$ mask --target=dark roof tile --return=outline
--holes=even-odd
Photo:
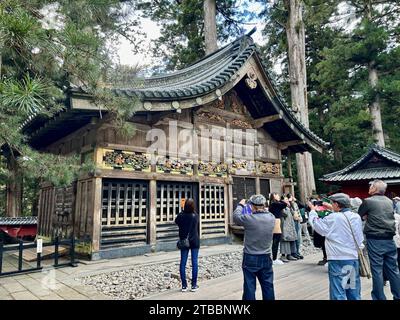
[[[331,173],[327,174],[320,178],[321,181],[332,182],[337,182],[357,180],[370,180],[377,179],[400,178],[400,159],[400,154],[394,152],[385,148],[376,145],[372,145],[368,151],[361,157],[341,170]],[[371,158],[374,153],[389,161],[399,166],[399,167],[383,167],[363,169],[358,169],[359,167]]]
[[[31,216],[27,217],[0,217],[0,225],[16,225],[14,226],[21,225],[33,225],[37,224],[37,217],[35,216]]]

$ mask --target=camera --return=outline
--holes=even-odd
[[[323,201],[317,200],[312,200],[313,207],[314,206],[322,206],[323,205]]]

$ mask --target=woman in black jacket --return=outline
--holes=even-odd
[[[272,251],[273,259],[273,264],[275,265],[279,264],[283,264],[282,260],[277,259],[278,251],[281,240],[282,232],[282,228],[283,210],[287,207],[286,203],[280,200],[281,198],[278,193],[270,193],[269,206],[268,210],[274,215],[276,220],[275,225],[273,237]]]
[[[192,276],[191,291],[194,292],[198,290],[197,280],[198,270],[198,256],[200,244],[199,233],[199,219],[198,215],[195,211],[195,203],[193,199],[190,198],[185,201],[184,210],[176,216],[175,222],[179,228],[179,236],[180,240],[189,239],[190,248],[181,249],[180,272],[180,276],[182,283],[182,292],[187,291],[186,270],[186,265],[189,253],[189,249],[191,251],[192,271]]]

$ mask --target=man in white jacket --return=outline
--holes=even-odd
[[[309,202],[309,206],[311,210],[309,216],[309,222],[316,232],[326,237],[325,243],[328,263],[330,300],[361,300],[361,284],[359,270],[359,264],[357,246],[362,249],[363,243],[362,221],[358,214],[351,211],[350,197],[346,194],[342,193],[338,193],[328,197],[332,202],[331,208],[334,212],[323,218],[319,218],[314,206]],[[327,206],[331,205],[327,203],[323,204]]]

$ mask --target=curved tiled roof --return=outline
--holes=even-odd
[[[254,53],[263,67],[264,73],[273,86],[276,101],[283,112],[298,129],[305,134],[308,138],[324,148],[326,148],[329,144],[319,137],[302,123],[285,104],[281,95],[277,92],[275,84],[267,71],[266,65],[263,61],[256,45],[250,35],[255,31],[254,29],[249,33],[239,38],[233,42],[186,68],[170,74],[147,78],[137,79],[130,88],[116,88],[112,90],[119,96],[136,97],[143,101],[164,101],[181,100],[198,97],[214,91],[228,83],[236,73],[248,60]]]
[[[389,179],[387,178],[400,178],[400,155],[392,151],[382,147],[375,145],[370,147],[369,151],[360,158],[341,170],[331,173],[327,174],[320,178],[321,181],[332,182],[336,182],[358,180]],[[396,166],[390,167],[368,168],[361,169],[357,169],[370,159],[374,154],[378,155],[383,158],[393,163]]]
[[[138,79],[128,88],[116,88],[112,90],[118,95],[130,97],[135,96],[142,100],[150,101],[153,100],[160,101],[181,100],[204,95],[221,87],[227,83],[231,78],[244,64],[255,51],[256,47],[251,37],[245,35],[228,45],[209,55],[192,65],[184,69],[169,74],[147,78]]]
[[[287,127],[294,132],[294,128],[301,134],[296,134],[299,140],[308,139],[307,145],[311,142],[321,148],[326,148],[328,144],[309,129],[301,122],[285,103],[283,99],[277,91],[276,86],[268,73],[266,65],[263,61],[255,43],[250,35],[256,30],[254,30],[188,67],[184,69],[168,74],[146,78],[136,79],[129,87],[123,88],[113,88],[112,90],[117,96],[138,98],[143,103],[153,103],[164,106],[162,108],[154,107],[149,110],[145,109],[145,105],[143,105],[143,111],[159,111],[174,110],[174,102],[185,101],[210,94],[211,92],[217,93],[219,88],[221,88],[233,80],[237,79],[240,70],[252,56],[259,62],[262,67],[262,72],[271,84],[270,88],[276,113],[282,113]],[[85,94],[81,87],[72,90],[73,94],[79,95],[80,93]]]

